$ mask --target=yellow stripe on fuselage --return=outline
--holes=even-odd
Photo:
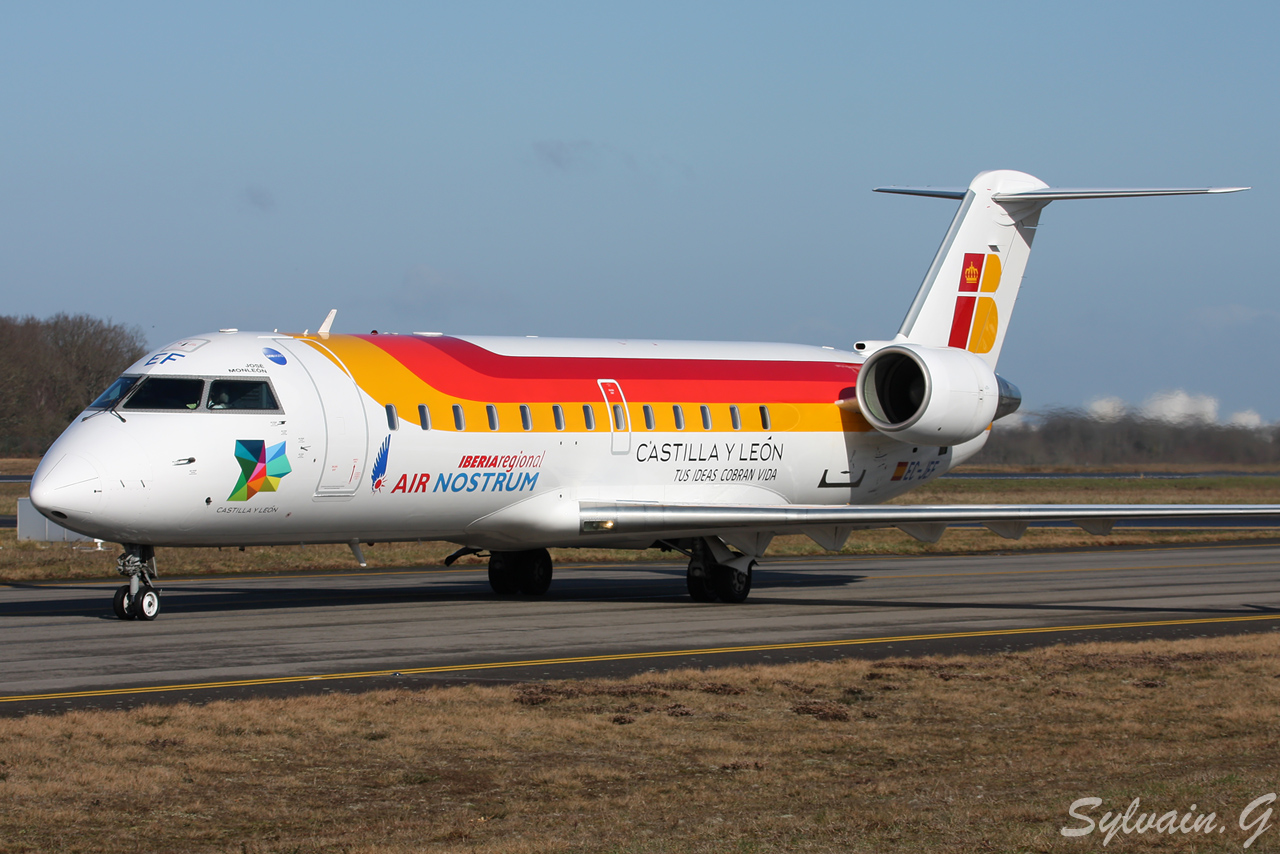
[[[386,351],[358,337],[342,335],[323,340],[299,337],[352,376],[359,387],[381,406],[393,404],[401,418],[417,423],[419,405],[424,404],[429,408],[432,429],[454,431],[453,405],[462,406],[467,432],[490,432],[487,405],[497,408],[500,432],[524,433],[519,403],[484,401],[448,395],[431,386]],[[767,433],[786,432],[869,432],[873,429],[859,413],[846,411],[832,403],[783,403],[755,401],[738,404],[742,422],[741,432]],[[684,413],[684,433],[724,432],[732,430],[729,403],[705,404],[701,401],[627,401],[631,432],[646,433],[643,405],[652,406],[655,423],[654,432],[677,432],[673,406],[680,405]],[[603,397],[595,400],[562,401],[566,429],[557,431],[551,402],[529,403],[533,432],[609,432],[610,415]],[[712,431],[705,431],[700,412],[701,405],[708,405],[712,418]],[[593,407],[595,431],[586,428],[583,406]],[[762,428],[759,407],[769,406],[770,429]],[[594,384],[595,378],[582,378]]]

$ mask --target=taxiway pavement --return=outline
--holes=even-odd
[[[1060,641],[1280,630],[1280,544],[918,557],[831,557],[768,561],[757,571],[750,600],[743,605],[697,604],[687,598],[682,564],[558,565],[552,589],[545,597],[497,597],[489,591],[484,567],[301,573],[274,576],[161,579],[163,611],[155,622],[123,622],[112,616],[111,595],[120,582],[12,583],[0,587],[0,715],[81,707],[125,707],[153,701],[379,687],[456,680],[516,680],[611,675],[657,669],[832,657],[1007,649]]]

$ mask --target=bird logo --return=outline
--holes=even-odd
[[[387,468],[390,442],[391,437],[388,435],[381,447],[374,461],[371,476],[373,492],[381,492],[385,484],[385,477]]]

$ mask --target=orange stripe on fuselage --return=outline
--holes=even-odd
[[[462,339],[443,337],[425,339],[408,336],[352,336],[382,349],[432,387],[452,396],[501,402],[553,402],[597,397],[596,382],[602,378],[618,380],[629,400],[698,399],[710,403],[758,400],[765,402],[833,402],[840,391],[855,384],[858,366],[839,363],[646,358],[630,359],[499,355]]]
[[[870,428],[862,418],[832,405],[855,384],[859,364],[830,362],[643,358],[639,359],[501,355],[457,338],[386,335],[336,335],[316,344],[332,351],[350,371],[359,386],[381,404],[392,403],[409,419],[418,404],[425,403],[443,417],[447,405],[462,403],[472,424],[472,407],[487,402],[500,406],[503,425],[518,423],[518,404],[561,404],[567,407],[603,403],[597,380],[617,379],[627,398],[633,426],[641,423],[641,405],[684,404],[690,429],[700,430],[696,405],[709,404],[726,411],[729,403],[745,406],[774,404],[797,410],[785,424],[777,423],[775,429],[864,431]],[[552,429],[548,414],[534,410],[535,430]],[[660,412],[659,422],[670,420],[667,412]]]

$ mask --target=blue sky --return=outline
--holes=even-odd
[[[153,345],[215,327],[315,329],[330,307],[340,309],[336,329],[793,341],[842,346],[895,333],[955,209],[955,202],[871,194],[882,184],[963,185],[984,168],[1021,168],[1056,186],[1253,185],[1235,196],[1055,203],[1046,211],[999,367],[1034,408],[1115,398],[1135,404],[1172,389],[1219,399],[1222,418],[1246,409],[1280,420],[1275,263],[1280,6],[1264,4],[643,3],[45,3],[0,7],[0,314],[83,312],[140,325]]]

